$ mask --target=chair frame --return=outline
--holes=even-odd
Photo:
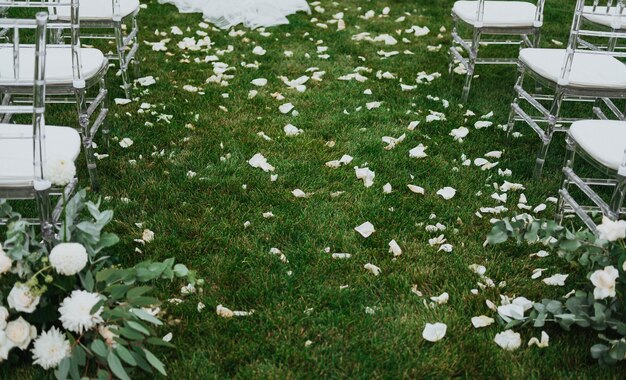
[[[588,41],[582,38],[579,38],[579,43],[586,48],[593,50],[606,50],[613,51],[617,49],[622,50],[626,49],[626,47],[621,47],[617,46],[618,38],[613,38],[608,41],[607,45],[603,46],[599,46]],[[619,1],[614,8],[611,1],[606,7],[600,5],[600,0],[594,0],[593,5],[592,12],[605,12],[607,17],[613,16],[610,12],[614,10],[619,11]],[[587,15],[583,15],[583,21],[602,29],[607,29],[611,32],[616,33],[622,32],[625,28],[620,24],[607,27],[606,25],[597,23],[590,19],[589,19]],[[621,12],[626,12],[626,11],[623,7]]]
[[[14,184],[15,179],[0,178],[0,199],[35,199],[40,218],[28,218],[24,219],[30,224],[39,224],[45,241],[52,242],[55,235],[55,227],[62,216],[63,198],[68,199],[78,183],[76,178],[63,188],[56,188],[44,177],[45,157],[45,112],[46,88],[45,75],[46,53],[46,36],[48,28],[48,14],[44,12],[38,12],[35,20],[18,20],[0,19],[0,27],[12,28],[15,34],[20,35],[15,29],[36,29],[35,58],[35,68],[34,81],[31,82],[33,105],[0,105],[0,113],[23,114],[32,114],[33,133],[31,138],[33,142],[33,176],[25,179],[32,181],[28,186]],[[52,207],[52,196],[59,196],[58,202]],[[7,220],[0,218],[0,224],[5,224]]]
[[[71,34],[71,42],[73,77],[72,83],[51,83],[46,86],[46,103],[76,104],[78,116],[78,123],[83,145],[92,188],[96,191],[100,188],[97,177],[96,159],[93,148],[94,137],[98,131],[102,129],[104,145],[108,145],[110,129],[107,120],[109,109],[108,91],[106,84],[106,75],[108,71],[108,59],[104,59],[101,66],[93,77],[85,79],[82,72],[81,53],[81,41],[79,11],[79,0],[72,0],[68,3],[58,3],[58,0],[0,0],[0,8],[43,8],[65,6],[71,7],[70,22],[52,20],[47,25],[48,30],[53,33],[69,29]],[[32,83],[17,81],[13,83],[0,83],[1,105],[28,103],[32,101]],[[5,112],[0,112],[0,122],[9,123],[13,114]],[[23,24],[24,19],[5,19],[11,27]],[[98,86],[97,95],[91,99],[87,95],[87,91]],[[66,45],[48,45],[46,49],[67,49]],[[19,70],[19,59],[14,55],[15,76]],[[13,50],[19,42],[19,35],[13,34]]]
[[[519,45],[521,49],[524,45],[528,47],[539,47],[541,38],[541,28],[543,24],[543,13],[545,5],[545,0],[538,0],[536,5],[537,9],[534,23],[532,27],[487,27],[483,25],[483,20],[485,8],[485,3],[491,0],[475,0],[478,4],[477,9],[477,21],[474,25],[466,23],[452,10],[453,26],[452,35],[452,45],[449,51],[449,72],[451,73],[456,62],[460,62],[466,70],[466,77],[463,89],[462,98],[463,104],[467,101],[475,71],[476,65],[491,64],[497,65],[510,64],[517,64],[517,58],[478,58],[479,45]],[[487,40],[481,38],[485,35],[492,35],[497,36],[506,35],[519,36],[521,40],[513,41],[499,39]],[[459,30],[461,25],[466,25],[473,29],[472,39],[464,39],[460,34]],[[463,57],[456,47],[462,48],[468,56],[468,58]],[[528,37],[532,35],[532,40]]]
[[[626,150],[617,171],[607,167],[593,158],[583,149],[577,143],[568,131],[566,139],[567,152],[563,169],[564,179],[559,194],[559,199],[557,207],[556,220],[562,224],[565,213],[575,213],[592,232],[597,233],[597,225],[589,215],[590,212],[601,212],[605,216],[614,221],[618,220],[621,215],[626,214],[626,210],[623,205],[626,194]],[[605,178],[581,178],[574,170],[574,164],[576,156],[580,156],[587,163],[591,164]],[[569,192],[572,184],[580,190],[592,201],[594,205],[580,205]],[[606,202],[593,190],[592,186],[614,187],[610,202]]]
[[[519,59],[518,66],[518,78],[514,87],[515,97],[512,103],[508,124],[508,131],[509,135],[514,131],[516,122],[525,122],[537,135],[541,141],[541,145],[537,155],[534,171],[534,176],[539,178],[542,174],[548,150],[555,132],[566,132],[571,124],[581,118],[561,117],[560,112],[563,101],[589,102],[594,104],[591,109],[596,116],[602,119],[608,119],[601,107],[606,106],[618,120],[624,120],[626,112],[620,111],[619,107],[614,103],[612,99],[626,99],[626,88],[622,89],[584,87],[570,86],[569,79],[575,54],[586,54],[607,55],[619,58],[626,58],[626,52],[587,49],[580,43],[581,37],[591,37],[618,38],[626,36],[626,31],[619,31],[615,32],[588,30],[582,28],[583,16],[589,12],[584,12],[585,0],[577,0],[577,3],[565,56],[559,79],[555,82],[547,79],[535,72]],[[523,88],[524,81],[527,76],[543,87],[553,90],[554,95],[530,93]],[[520,106],[521,99],[525,101],[540,115],[531,115]],[[548,102],[550,106],[545,106],[542,102]],[[619,4],[624,4],[623,0],[618,0]],[[545,129],[539,124],[546,124]]]
[[[138,35],[139,31],[138,26],[137,17],[140,7],[125,17],[121,16],[121,0],[100,0],[103,1],[111,1],[113,13],[113,19],[96,20],[81,18],[80,23],[80,29],[113,29],[114,35],[98,34],[94,33],[90,34],[81,33],[81,39],[88,39],[114,40],[116,45],[116,53],[107,55],[108,59],[118,61],[122,79],[126,98],[131,98],[132,83],[129,78],[128,70],[131,63],[133,64],[135,78],[139,76],[139,59],[137,54],[139,46]],[[130,21],[131,28],[130,32],[126,36],[123,27]],[[50,12],[56,14],[56,10],[53,6]],[[64,37],[57,34],[56,38],[60,40]]]

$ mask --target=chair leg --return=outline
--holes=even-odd
[[[86,90],[84,89],[75,89],[77,100],[77,104],[83,147],[85,154],[86,162],[91,184],[94,191],[98,191],[99,187],[97,179],[96,164],[93,148],[93,138],[91,131],[87,110],[86,95]]]
[[[455,58],[451,51],[450,53],[449,51],[449,58],[448,73],[451,74],[454,68],[455,60]],[[455,16],[454,18],[453,16],[453,23],[452,36],[458,35],[458,21]],[[452,49],[456,49],[457,44],[455,39],[453,37],[452,39]]]
[[[617,46],[618,38],[616,37],[611,37],[608,42],[607,50],[611,52],[615,51],[615,50]],[[617,29],[612,29],[613,34],[614,33],[618,33],[620,31]]]
[[[516,114],[514,110],[513,105],[518,105],[520,96],[517,90],[515,97],[511,105],[511,109],[508,120],[507,132],[507,136],[510,138],[512,135],[515,125],[515,116]],[[522,88],[525,76],[525,71],[522,66],[518,66],[518,77],[516,82],[516,86],[521,86]]]
[[[548,125],[544,135],[541,137],[542,141],[542,144],[538,153],[535,166],[534,173],[535,178],[540,178],[542,174],[547,154],[558,118],[562,101],[564,97],[563,89],[557,88],[550,112],[550,116],[548,119]]]
[[[576,144],[574,140],[568,135],[566,137],[566,148],[567,150],[564,164],[564,168],[573,169],[576,153]],[[560,195],[558,200],[556,213],[555,216],[555,220],[561,225],[564,219],[564,215],[565,201],[562,195]],[[562,177],[564,177],[561,188],[566,191],[569,191],[570,182],[566,174]]]
[[[479,44],[481,35],[481,29],[475,29],[473,35],[471,49],[469,54],[468,63],[467,73],[465,83],[463,89],[462,100],[462,104],[467,102],[471,86],[471,84],[474,74],[475,65],[477,57]]]
[[[620,215],[620,211],[626,194],[626,179],[623,175],[617,174],[617,182],[609,206],[611,211],[613,215],[609,215],[610,218],[614,220],[618,220]]]
[[[43,240],[50,244],[54,239],[54,225],[52,219],[52,215],[50,193],[51,185],[49,181],[43,180],[37,180],[35,183],[35,198],[40,218],[40,224]]]
[[[100,106],[100,113],[108,113],[110,106],[109,94],[107,89],[106,82],[106,78],[103,76],[100,81],[100,87],[99,92],[107,92]],[[110,146],[110,125],[108,115],[103,121],[101,126],[102,130],[102,143],[107,151]]]
[[[135,79],[140,77],[141,76],[140,69],[140,63],[138,53],[139,55],[139,49],[138,47],[135,51],[134,56],[132,61],[133,67],[133,72]],[[132,22],[132,28],[136,31],[135,35],[133,39],[133,46],[135,46],[139,47],[139,41],[138,39],[139,31],[137,19],[136,17],[133,17]]]
[[[115,22],[114,29],[116,41],[116,46],[119,62],[119,66],[122,78],[123,84],[123,88],[125,92],[125,96],[130,99],[130,84],[128,79],[128,75],[127,71],[128,67],[128,63],[126,60],[125,48],[124,43],[124,35],[122,29],[122,22]]]
[[[540,48],[541,38],[541,30],[539,27],[535,32],[533,38],[533,48]],[[542,92],[542,90],[543,90],[539,81],[535,81],[535,90],[538,94]]]

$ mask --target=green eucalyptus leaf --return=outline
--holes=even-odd
[[[173,270],[176,277],[186,277],[189,273],[189,269],[183,264],[179,264],[181,263],[175,265]]]
[[[99,339],[95,339],[91,344],[90,348],[92,352],[104,359],[108,356],[108,349],[106,345],[103,341]]]
[[[134,314],[139,318],[147,322],[151,323],[155,325],[161,325],[163,324],[161,320],[142,309],[134,308],[130,311]]]
[[[156,370],[162,374],[162,375],[167,376],[164,365],[157,357],[148,350],[144,348],[143,350],[145,354],[147,360]]]
[[[70,357],[66,357],[60,362],[56,370],[55,371],[55,375],[58,380],[65,380],[68,378],[70,367],[70,362],[71,358]]]
[[[151,291],[153,287],[149,286],[141,286],[133,288],[132,288],[127,292],[126,297],[130,299],[136,298],[141,296]]]
[[[125,362],[128,364],[132,366],[136,366],[138,364],[137,363],[135,359],[127,348],[120,344],[118,344],[115,349],[116,354]]]
[[[142,324],[140,322],[132,321],[126,321],[127,326],[133,329],[134,330],[139,332],[145,335],[151,335],[149,330]]]
[[[107,363],[110,369],[116,377],[117,376],[121,380],[130,380],[130,379],[120,360],[114,352],[110,351],[107,359]]]

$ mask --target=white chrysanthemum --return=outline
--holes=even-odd
[[[45,169],[46,177],[53,185],[60,186],[65,186],[75,177],[76,173],[76,168],[74,162],[71,160],[63,158],[47,162]]]
[[[100,300],[100,295],[97,293],[92,293],[82,290],[74,290],[69,297],[65,298],[58,309],[61,315],[60,320],[64,328],[68,330],[79,334],[85,331],[93,328],[99,323],[103,322],[101,315],[104,307],[100,307],[93,315],[90,311]]]
[[[52,327],[48,332],[44,332],[35,340],[31,351],[33,354],[33,363],[42,366],[45,370],[57,367],[62,360],[70,355],[71,351],[70,343],[65,337],[63,333],[55,327]]]
[[[88,258],[86,250],[80,243],[61,243],[53,248],[49,256],[50,263],[57,273],[70,276],[79,273],[85,266],[87,264]]]

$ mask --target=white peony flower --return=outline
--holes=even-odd
[[[31,292],[29,287],[21,283],[16,283],[11,290],[8,295],[7,300],[9,307],[14,309],[19,312],[32,313],[36,308],[40,300],[39,296],[34,297]]]
[[[53,327],[47,332],[42,332],[40,336],[35,340],[31,351],[33,354],[33,363],[39,365],[45,369],[49,369],[57,367],[60,362],[71,354],[71,349],[70,344],[63,333],[55,327]]]
[[[36,327],[31,325],[21,317],[16,320],[12,321],[8,323],[5,332],[7,338],[12,342],[14,346],[19,348],[22,350],[26,349],[30,343],[37,335]]]
[[[517,349],[521,346],[521,338],[520,334],[513,331],[509,329],[503,332],[496,334],[494,341],[500,347],[507,351],[513,351]]]
[[[612,266],[607,266],[602,270],[598,270],[593,273],[590,278],[591,282],[595,286],[594,293],[594,299],[604,299],[608,297],[615,297],[616,293],[615,287],[616,285],[616,280],[619,276],[618,270]]]
[[[626,221],[621,220],[617,221],[613,221],[607,217],[603,217],[602,224],[597,226],[597,230],[599,234],[599,238],[610,241],[614,241],[626,238]]]
[[[435,323],[433,324],[427,323],[422,333],[422,337],[426,340],[430,342],[436,342],[444,338],[447,330],[447,325],[443,323]]]
[[[56,160],[47,162],[45,169],[46,177],[53,185],[60,186],[65,186],[75,177],[76,173],[76,168],[74,162],[71,160],[62,158]]]
[[[60,274],[70,276],[79,273],[86,265],[88,261],[88,256],[85,247],[78,243],[60,243],[53,248],[49,256],[51,266]]]
[[[103,322],[101,315],[104,307],[100,307],[95,313],[91,314],[91,310],[101,299],[99,293],[92,293],[82,290],[74,290],[69,297],[65,298],[58,309],[61,315],[60,320],[64,328],[71,331],[79,334],[94,327],[99,323]]]
[[[12,261],[10,257],[8,257],[2,248],[1,244],[0,247],[0,274],[2,274],[6,273],[11,269],[12,265]]]
[[[9,316],[9,312],[7,308],[3,306],[0,306],[0,330],[4,330],[6,327],[7,323],[7,319]]]

